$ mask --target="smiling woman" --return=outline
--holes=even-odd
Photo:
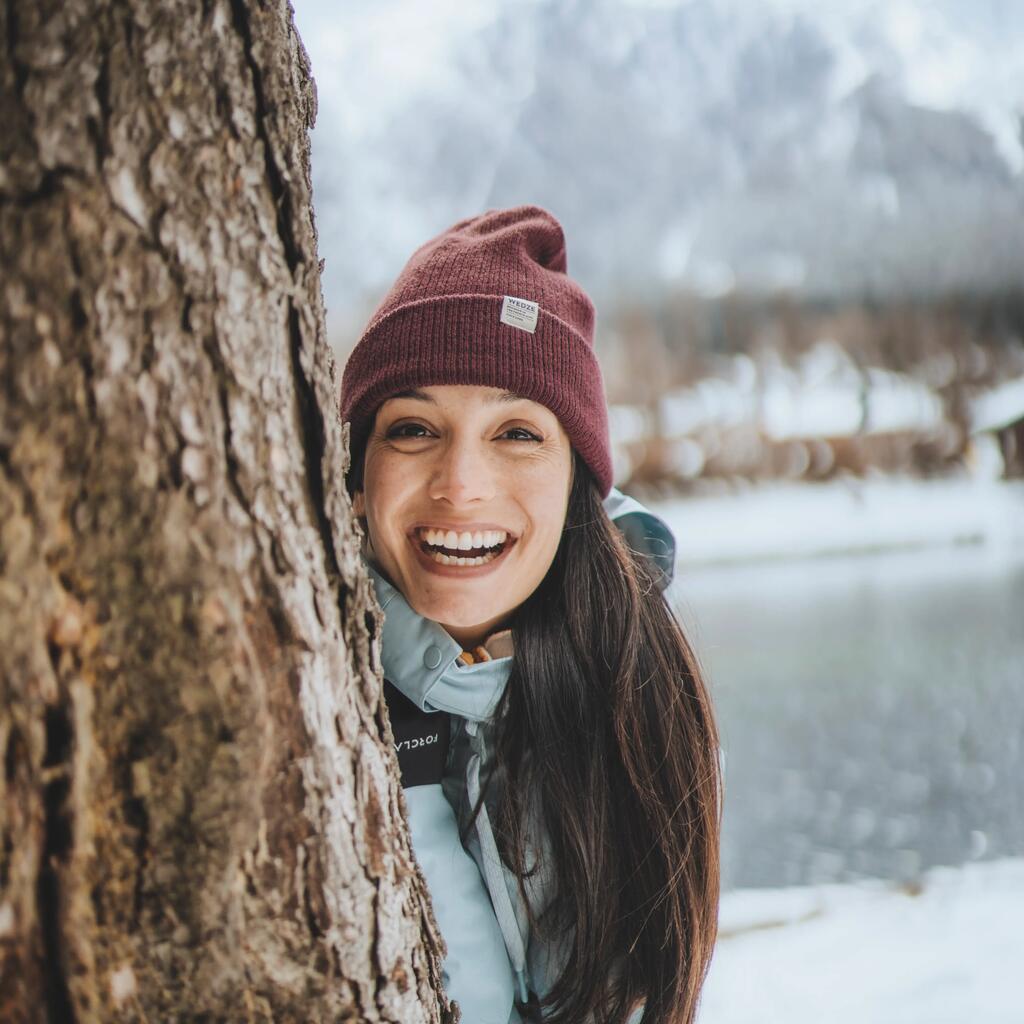
[[[538,403],[493,387],[445,385],[407,391],[381,404],[365,449],[364,490],[355,495],[354,513],[367,519],[368,553],[416,611],[443,626],[467,650],[480,644],[536,589],[553,560],[561,537],[572,474],[572,450],[569,438],[552,412]]]
[[[566,274],[564,237],[551,213],[528,205],[461,221],[417,250],[372,319],[344,370],[340,414],[350,426],[349,490],[364,533],[363,553],[384,615],[381,649],[387,702],[405,791],[412,840],[448,950],[443,977],[467,1024],[512,1024],[523,1021],[692,1023],[717,929],[721,779],[717,727],[699,664],[660,590],[671,577],[675,543],[664,523],[613,487],[603,382],[592,347],[594,312],[588,296]]]

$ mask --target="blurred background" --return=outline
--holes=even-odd
[[[677,536],[680,557],[671,596],[709,674],[725,748],[726,790],[721,938],[706,990],[701,1023],[804,1021],[943,1024],[1024,1020],[1024,998],[1015,982],[1024,887],[1024,5],[1010,0],[524,0],[293,2],[319,91],[312,168],[329,335],[340,365],[413,249],[457,220],[493,208],[533,202],[551,210],[566,229],[569,270],[597,305],[597,346],[610,403],[617,485],[665,516]]]

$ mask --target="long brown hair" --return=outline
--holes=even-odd
[[[554,900],[532,924],[543,935],[566,940],[567,957],[560,975],[543,1001],[545,1021],[572,1024],[592,1018],[600,1024],[621,1024],[640,1000],[646,1001],[642,1024],[692,1024],[717,935],[722,790],[718,733],[711,700],[697,659],[657,583],[656,570],[644,556],[631,550],[607,515],[587,465],[577,455],[564,532],[554,560],[542,583],[512,616],[514,659],[508,683],[496,713],[496,749],[491,776],[500,780],[498,834],[503,856],[523,882],[528,873],[524,824],[529,820],[530,801],[537,800],[552,858],[543,871],[553,882]]]

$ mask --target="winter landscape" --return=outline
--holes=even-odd
[[[314,137],[314,183],[331,341],[341,363],[411,247],[454,220],[486,208],[534,201],[559,215],[570,239],[569,268],[595,298],[618,485],[648,502],[674,529],[678,559],[671,597],[710,675],[722,728],[726,786],[720,938],[704,993],[700,1024],[1020,1024],[1024,1010],[1018,967],[1024,947],[1024,559],[1024,187],[1024,8],[1012,2],[645,0],[463,4],[330,4],[301,0],[295,10],[319,86],[320,113]]]
[[[726,759],[724,888],[719,940],[704,996],[701,1024],[816,1021],[941,1024],[1022,1020],[1024,1005],[1018,982],[1019,924],[1024,907],[1024,788],[1020,764],[1024,717],[1024,543],[1024,487],[1005,483],[875,481],[855,486],[778,485],[733,497],[679,500],[659,506],[680,541],[674,597],[716,689]]]

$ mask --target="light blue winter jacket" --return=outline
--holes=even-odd
[[[560,973],[565,951],[531,938],[526,912],[515,876],[502,864],[489,821],[496,808],[490,793],[463,846],[459,826],[468,822],[486,772],[493,736],[492,714],[507,682],[512,662],[511,655],[467,665],[457,661],[463,649],[438,623],[424,618],[411,608],[401,593],[368,563],[378,601],[384,613],[381,647],[383,675],[420,713],[450,712],[450,733],[441,782],[407,786],[404,791],[414,852],[426,879],[437,921],[448,948],[443,967],[446,992],[461,1008],[463,1024],[517,1024],[521,1021],[513,999],[526,1000],[529,991],[544,996]],[[649,556],[661,572],[663,586],[673,578],[675,542],[667,525],[638,502],[613,488],[603,506],[634,549]],[[528,879],[527,896],[539,914],[550,895],[543,850],[528,851],[528,860],[536,856],[541,869]],[[420,738],[405,741],[405,745],[433,743],[442,732],[429,726]]]

